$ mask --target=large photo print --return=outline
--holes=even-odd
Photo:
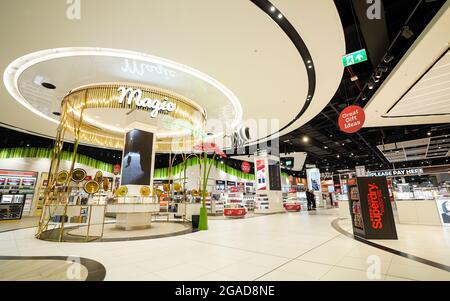
[[[121,185],[150,185],[151,179],[152,152],[153,142],[153,133],[143,131],[135,129],[127,133],[122,163]]]

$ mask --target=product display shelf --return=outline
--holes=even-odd
[[[205,200],[205,205],[207,209],[208,214],[213,216],[218,215],[222,215],[224,211],[224,208],[225,202],[223,198],[220,193],[216,193],[216,194],[213,193],[211,197],[207,197]]]
[[[269,198],[268,194],[260,193],[255,196],[255,210],[259,210],[261,211],[268,210],[269,208]]]
[[[353,229],[355,234],[359,234],[362,236],[366,235],[365,234],[364,229],[364,224],[362,215],[361,211],[361,207],[358,190],[358,187],[355,180],[351,181],[348,181],[347,186],[348,184],[349,201],[350,213],[353,224]]]
[[[251,193],[245,193],[243,197],[243,203],[245,207],[249,210],[254,210],[255,208],[255,194]]]

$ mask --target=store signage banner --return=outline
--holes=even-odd
[[[409,168],[407,169],[386,170],[378,171],[370,171],[368,172],[368,176],[373,177],[382,177],[403,176],[408,176],[419,175],[423,174],[423,168]]]
[[[397,239],[397,234],[388,189],[387,182],[385,177],[361,177],[357,179],[360,200],[361,212],[363,217],[365,237],[369,239]]]
[[[250,163],[245,161],[243,161],[241,166],[242,172],[247,173],[249,173],[251,169]]]
[[[340,113],[338,123],[341,130],[346,133],[354,133],[358,131],[363,127],[365,120],[365,115],[364,111],[360,106],[353,105],[346,108]]]
[[[120,94],[118,103],[122,104],[121,103],[125,102],[130,106],[134,100],[136,106],[139,107],[147,108],[151,109],[150,116],[153,118],[157,117],[159,112],[171,112],[176,110],[176,104],[172,102],[165,96],[163,101],[158,99],[154,99],[142,98],[143,92],[141,89],[135,89],[128,87],[122,87],[124,86],[118,88],[118,91]]]

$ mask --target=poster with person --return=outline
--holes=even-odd
[[[446,226],[450,226],[450,199],[437,199],[436,202],[442,224]]]

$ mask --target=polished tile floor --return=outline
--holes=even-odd
[[[210,220],[209,224],[210,230],[171,237],[158,239],[118,242],[70,243],[55,243],[36,240],[33,236],[35,229],[24,229],[10,232],[0,233],[0,256],[79,256],[98,261],[106,267],[106,280],[264,280],[438,280],[450,280],[450,273],[367,245],[352,239],[338,232],[331,226],[331,222],[338,217],[335,209],[318,211],[314,214],[303,213],[290,213],[235,220]],[[449,229],[440,227],[410,226],[398,225],[398,231],[400,239],[396,241],[376,241],[379,243],[418,256],[444,264],[449,265],[450,243]],[[10,275],[14,276],[10,262],[0,259],[0,270],[6,279]],[[36,278],[39,268],[29,270],[31,280]],[[342,220],[339,225],[344,229],[350,229],[349,221]],[[20,272],[20,267],[14,265],[14,270]]]

